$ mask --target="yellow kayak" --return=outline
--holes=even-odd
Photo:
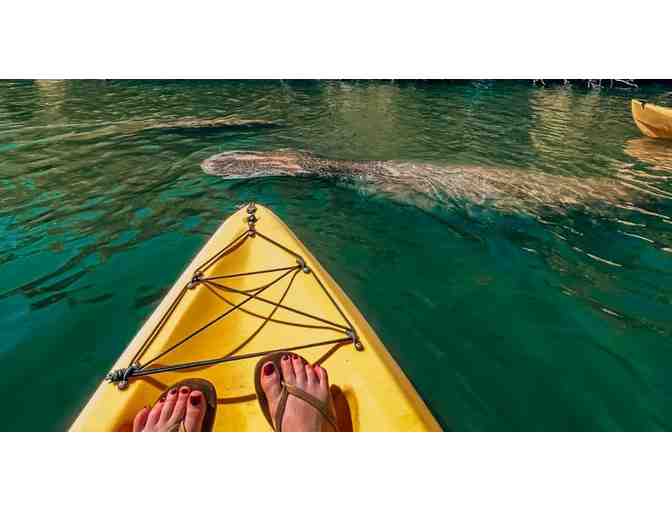
[[[672,139],[672,108],[663,107],[637,100],[632,100],[631,103],[632,116],[637,126],[644,135],[654,138],[663,138]]]
[[[164,390],[183,379],[196,378],[209,380],[217,390],[217,406],[213,431],[271,431],[256,398],[253,369],[259,358],[273,351],[294,351],[312,363],[319,362],[328,372],[340,430],[367,431],[437,431],[441,428],[414,388],[356,307],[319,263],[283,222],[268,209],[258,205],[251,204],[236,212],[223,223],[190,264],[131,342],[71,427],[70,431],[113,431],[130,430],[134,416],[143,406],[154,403]]]

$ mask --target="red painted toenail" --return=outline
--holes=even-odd
[[[264,375],[268,376],[272,374],[275,370],[274,364],[270,363],[266,365],[265,365],[263,369]]]
[[[161,402],[165,402],[166,398],[166,396],[164,395],[158,400]]]
[[[292,359],[296,360],[297,358],[298,360],[298,356],[294,354],[292,354]]]
[[[173,395],[175,395],[177,392],[177,388],[174,388],[170,390],[170,394]]]
[[[196,406],[198,406],[200,402],[201,398],[201,396],[199,395],[193,395],[190,397],[190,401],[191,405]]]
[[[189,388],[185,388],[187,387],[183,388],[179,391],[183,394],[186,394],[190,392]]]
[[[282,356],[282,359],[285,361],[289,360],[289,356],[285,354],[285,355]]]

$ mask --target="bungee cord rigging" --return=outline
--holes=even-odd
[[[248,229],[195,269],[190,281],[183,287],[133,356],[127,367],[114,370],[104,378],[121,389],[128,387],[130,379],[167,372],[214,366],[224,363],[263,356],[273,352],[293,351],[326,345],[352,343],[356,350],[363,351],[363,346],[353,326],[316,274],[309,268],[302,256],[257,230],[256,206],[251,202],[246,210]],[[200,333],[234,313],[242,313],[261,319],[261,324],[235,347],[225,354],[214,358],[161,365],[156,363],[182,345],[197,338]],[[146,361],[140,361],[189,291],[197,289],[200,285],[229,307],[223,312]],[[243,273],[206,275],[207,271],[218,262],[254,239],[259,239],[272,244],[294,257],[297,264],[284,267],[269,268]],[[258,336],[270,322],[292,327],[332,331],[337,338],[305,343],[293,346],[281,346],[276,349],[241,354],[237,354]],[[284,304],[285,299],[290,292],[297,277],[302,274],[312,276],[343,319],[343,323],[335,322]],[[270,275],[274,278],[269,282],[255,288],[241,289],[221,283],[236,278],[256,275]],[[315,322],[313,323],[299,322],[275,318],[277,310],[284,310]],[[245,308],[246,303],[260,302],[273,307],[266,315]],[[261,296],[270,289],[278,287],[286,281],[286,285],[278,301]],[[237,304],[226,295],[245,297]]]

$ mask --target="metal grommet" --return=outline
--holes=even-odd
[[[203,273],[200,271],[196,271],[192,277],[191,281],[187,284],[187,288],[190,289],[194,289],[201,281],[202,276],[203,278]]]
[[[117,382],[118,381],[122,378],[124,371],[123,369],[115,369],[110,372],[105,378],[108,382],[113,383]]]
[[[348,336],[352,339],[353,343],[353,345],[357,351],[363,351],[364,347],[362,343],[359,339],[355,331],[353,330],[349,330],[348,332]]]
[[[307,265],[305,261],[302,258],[295,260],[302,271],[303,272],[307,274],[310,274],[311,270],[310,269]]]
[[[251,203],[251,207],[248,207],[248,215],[246,220],[248,227],[248,232],[251,237],[254,237],[255,231],[255,224],[258,220],[254,214],[256,208]]]

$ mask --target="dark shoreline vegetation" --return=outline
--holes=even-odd
[[[672,87],[672,79],[517,79],[505,80],[471,79],[349,79],[340,79],[338,80],[280,80],[288,83],[297,82],[310,83],[338,81],[356,83],[383,83],[388,82],[400,85],[409,84],[433,84],[444,85],[448,83],[460,84],[475,83],[525,84],[536,87],[576,87],[582,89],[633,89],[651,86],[667,86]]]
[[[633,89],[653,85],[663,85],[672,86],[672,80],[658,79],[645,79],[643,80],[633,79],[542,79],[533,79],[532,84],[536,86],[575,86],[587,89],[614,88],[620,88]]]
[[[491,82],[527,84],[531,86],[544,87],[576,87],[584,89],[598,89],[603,88],[607,89],[620,88],[630,89],[655,85],[664,85],[672,87],[672,79],[613,79],[535,79],[501,80],[456,80],[452,79],[440,80],[429,79],[427,80],[391,80],[398,83],[402,83],[406,82],[411,83],[418,82],[422,83],[463,82]]]
[[[252,200],[270,207],[294,230],[361,310],[442,424],[452,430],[668,430],[672,428],[669,382],[672,359],[672,199],[672,152],[668,143],[643,137],[631,119],[630,98],[665,104],[672,86],[669,80],[636,81],[638,88],[604,85],[599,89],[545,79],[546,87],[529,80],[441,81],[179,81],[0,81],[0,329],[1,397],[7,408],[22,410],[4,417],[0,430],[65,430],[151,311],[202,244],[238,205]],[[206,158],[229,151],[271,151],[286,148],[308,151],[332,159],[426,162],[444,169],[456,192],[439,200],[420,192],[411,197],[418,207],[396,199],[412,190],[402,182],[388,190],[358,182],[347,188],[321,178],[270,177],[230,180],[207,174],[199,167]],[[627,190],[647,191],[645,200],[611,200],[587,185],[606,180]],[[576,208],[562,187],[598,197],[594,208]],[[477,180],[456,181],[450,167],[489,169]],[[566,201],[549,211],[544,189]],[[524,214],[518,214],[520,193],[531,201]],[[492,201],[492,183],[500,192]]]
[[[92,82],[98,82],[103,83],[107,82],[130,83],[134,82],[157,83],[175,83],[204,84],[222,81],[229,83],[256,83],[273,82],[315,84],[327,82],[362,83],[394,83],[399,85],[410,84],[442,84],[453,83],[457,84],[476,83],[523,84],[538,87],[576,87],[586,89],[596,89],[603,88],[608,89],[623,88],[628,89],[659,85],[672,86],[672,79],[616,79],[612,78],[596,79],[565,79],[551,78],[511,79],[448,79],[317,79],[311,80],[307,79],[249,80],[242,79],[228,80],[189,79],[185,80],[140,80],[98,79],[76,80],[81,83]],[[0,80],[7,82],[12,81],[19,82],[35,81],[33,80]]]

